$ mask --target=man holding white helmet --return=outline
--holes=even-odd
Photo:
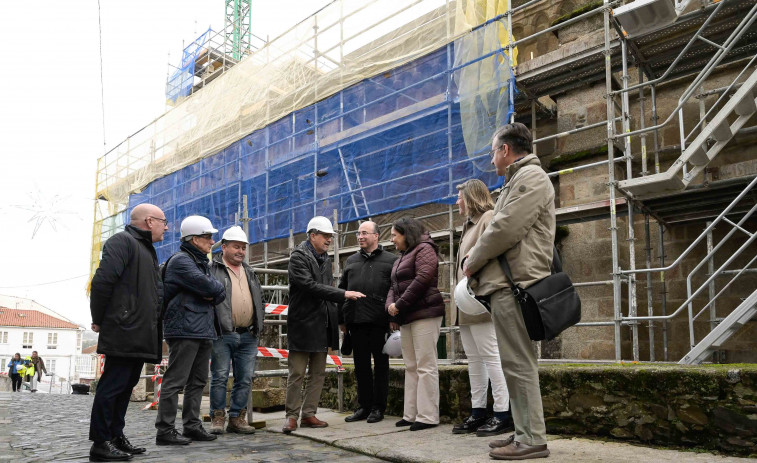
[[[169,347],[169,363],[163,378],[158,412],[155,424],[157,430],[156,445],[187,445],[193,440],[204,441],[215,440],[216,436],[204,430],[200,417],[200,408],[203,390],[207,382],[207,371],[213,342],[220,331],[213,307],[226,299],[225,286],[215,279],[210,271],[208,257],[214,242],[212,235],[217,232],[208,219],[201,216],[190,216],[181,221],[181,249],[165,263],[164,294],[165,313],[164,318],[164,336]],[[184,394],[182,413],[183,430],[180,436],[174,426],[178,405],[178,394],[183,388]]]
[[[248,243],[247,236],[240,226],[233,226],[224,232],[221,243],[222,253],[216,255],[211,264],[211,271],[215,278],[224,285],[227,297],[223,302],[215,307],[220,324],[221,336],[213,342],[211,361],[210,411],[211,415],[211,433],[220,434],[224,433],[227,386],[231,361],[233,367],[233,375],[234,381],[230,399],[228,432],[251,434],[255,431],[247,422],[246,413],[257,352],[259,334],[263,325],[264,309],[262,290],[258,279],[251,267],[246,263],[246,254]]]
[[[292,251],[288,268],[289,282],[289,311],[287,319],[287,337],[289,353],[286,404],[286,421],[282,431],[289,434],[297,428],[297,420],[301,417],[301,426],[319,428],[329,426],[326,422],[320,420],[315,416],[325,376],[325,368],[328,349],[338,349],[339,336],[337,303],[364,297],[361,292],[341,290],[333,286],[333,272],[330,259],[327,252],[335,232],[330,221],[326,217],[316,216],[307,224],[307,239]],[[307,369],[310,377],[303,394],[302,385]]]

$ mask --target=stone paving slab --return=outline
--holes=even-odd
[[[435,462],[452,463],[477,463],[494,461],[488,455],[488,443],[493,438],[481,438],[474,435],[452,435],[452,425],[443,425],[427,430],[412,432],[406,427],[398,429],[395,424],[399,417],[387,417],[382,422],[370,424],[364,421],[353,423],[344,422],[346,414],[320,409],[318,415],[319,419],[329,422],[329,427],[320,429],[300,428],[290,435],[305,437],[341,448],[355,451],[391,461],[407,463]],[[539,461],[560,462],[675,462],[679,463],[722,462],[743,462],[756,460],[710,454],[652,448],[622,443],[579,438],[569,438],[549,435],[550,458]],[[267,415],[268,431],[280,433],[284,423],[283,412]],[[257,413],[254,419],[261,419],[262,414]]]

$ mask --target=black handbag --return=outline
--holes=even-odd
[[[344,332],[343,337],[342,345],[340,351],[342,355],[351,355],[353,350],[351,336],[349,330]]]
[[[513,281],[512,273],[504,253],[499,258],[500,263],[511,287],[513,293],[520,306],[527,331],[531,340],[537,341],[553,339],[566,329],[581,321],[581,301],[568,275],[563,272],[559,252],[554,248],[553,253],[552,274],[524,289]]]

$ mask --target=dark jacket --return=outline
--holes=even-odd
[[[209,339],[216,339],[220,331],[215,313],[214,306],[223,302],[226,296],[224,286],[211,275],[206,255],[199,250],[190,243],[184,242],[181,246],[180,251],[173,255],[167,262],[164,285],[164,296],[168,302],[164,320],[165,339],[178,338]]]
[[[371,324],[387,328],[389,320],[384,306],[391,282],[391,273],[393,265],[398,257],[379,246],[376,250],[369,254],[361,250],[348,258],[338,288],[365,293],[366,297],[355,300],[346,300],[340,307],[339,320],[340,324]]]
[[[388,308],[393,302],[400,313],[395,317],[389,319],[404,325],[417,320],[444,316],[444,301],[438,289],[438,267],[437,246],[430,238],[428,234],[424,234],[421,242],[411,249],[404,251],[394,264],[391,275],[391,286],[388,293],[385,307]]]
[[[231,293],[232,289],[230,277],[226,266],[223,261],[222,253],[217,253],[210,265],[210,269],[213,276],[224,285],[225,291],[227,298],[215,307],[222,334],[235,331],[232,314],[231,299],[232,301]],[[248,328],[254,336],[258,336],[263,323],[265,308],[263,301],[262,289],[258,278],[250,266],[244,261],[242,265],[244,269],[253,301],[253,323]]]
[[[336,303],[344,301],[345,290],[334,288],[331,261],[327,254],[323,263],[319,264],[305,240],[294,249],[291,255],[288,268],[289,284],[289,306],[287,320],[287,338],[289,350],[304,352],[327,352],[328,348],[337,349],[339,340],[338,329],[338,312]]]
[[[116,234],[107,240],[103,248],[102,258],[91,283],[90,304],[92,323],[100,326],[97,353],[106,355],[142,359],[148,362],[159,362],[162,355],[162,338],[160,316],[162,285],[160,280],[156,253],[153,246],[151,232],[127,225],[125,231]]]

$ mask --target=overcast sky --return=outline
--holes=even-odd
[[[220,31],[224,18],[224,0],[101,0],[103,82],[104,100],[101,95],[98,7],[97,0],[55,1],[1,0],[0,5],[0,39],[7,59],[0,70],[0,231],[4,237],[0,273],[0,294],[30,298],[87,327],[90,323],[89,302],[84,291],[88,280],[94,209],[94,184],[97,158],[165,111],[165,83],[169,59],[176,66],[181,55],[183,41],[188,43],[209,26]],[[331,1],[326,0],[253,0],[252,33],[273,38]],[[104,135],[102,112],[103,101],[105,114]]]

